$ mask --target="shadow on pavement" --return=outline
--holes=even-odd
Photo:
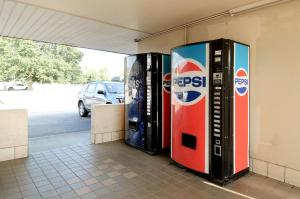
[[[29,141],[29,154],[56,149],[70,146],[87,145],[91,143],[90,138],[90,131],[85,131],[81,132],[75,132],[62,134],[46,136],[34,138],[30,138]]]

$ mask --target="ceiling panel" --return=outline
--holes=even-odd
[[[19,4],[15,5],[15,10],[14,8],[11,12],[11,14],[6,23],[6,26],[2,28],[2,30],[1,35],[5,36],[9,35],[9,34],[14,26],[15,26],[16,23],[21,16],[23,11],[25,7],[26,6],[22,4]]]
[[[55,13],[54,11],[50,10],[45,10],[41,16],[40,16],[26,33],[24,36],[26,37],[30,37],[28,36],[35,38],[37,37],[40,31],[41,30],[42,30],[46,31],[44,27],[49,27],[49,26],[48,22]]]
[[[12,14],[16,4],[12,2],[4,2],[6,3],[1,3],[2,6],[0,12],[1,10],[0,21],[0,32],[1,34],[4,30],[7,24],[10,19],[11,15]]]
[[[9,33],[9,36],[14,37],[21,37],[22,31],[21,31],[25,25],[28,21],[31,16],[35,11],[35,8],[30,6],[27,6],[25,5],[24,9],[18,20],[14,25]]]
[[[84,48],[88,48],[129,54],[137,52],[137,45],[133,39],[149,35],[138,31],[131,30],[85,18],[72,15],[50,9],[14,1],[4,0],[0,0],[0,32],[1,36],[6,36],[41,41],[76,46]]]
[[[137,44],[133,39],[145,37],[149,35],[172,27],[215,14],[253,2],[259,1],[257,0],[162,0],[83,0],[0,0],[0,35],[34,40],[75,46],[123,53],[137,53]]]
[[[16,0],[18,1],[53,9],[78,16],[84,17],[103,22],[129,28],[149,33],[153,33],[172,27],[215,14],[250,3],[255,2],[260,0],[83,0]]]

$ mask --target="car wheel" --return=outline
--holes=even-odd
[[[84,102],[79,102],[78,106],[78,110],[80,117],[86,117],[88,114],[88,112],[85,107],[83,103]]]
[[[14,89],[11,87],[10,87],[6,90],[11,91]]]

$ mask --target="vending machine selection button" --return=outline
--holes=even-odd
[[[218,124],[214,124],[214,127],[220,128],[220,125]]]
[[[214,132],[216,132],[220,133],[220,129],[218,129],[214,128]]]
[[[220,110],[214,110],[215,115],[216,114],[220,114],[221,113]]]
[[[219,115],[214,115],[214,118],[220,119],[222,117]]]
[[[214,119],[214,123],[216,123],[220,124],[220,120]]]
[[[214,101],[213,103],[217,105],[220,105],[222,103],[219,101]]]

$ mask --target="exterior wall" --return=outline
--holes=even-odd
[[[275,6],[240,15],[224,17],[197,25],[192,27],[187,30],[187,42],[189,43],[220,38],[227,38],[250,44],[251,48],[250,54],[251,58],[251,97],[251,112],[250,131],[251,135],[250,146],[251,166],[254,172],[282,181],[298,186],[300,186],[300,157],[299,153],[300,149],[300,136],[298,123],[300,107],[299,103],[300,99],[300,86],[299,82],[300,66],[300,61],[299,57],[300,49],[300,1],[290,1],[290,2]],[[185,32],[181,30],[158,37],[148,39],[139,43],[139,52],[155,51],[169,53],[171,48],[185,43]]]
[[[5,107],[0,106],[0,162],[3,161],[21,158],[28,157],[28,117],[27,110],[23,109],[17,109]]]
[[[114,141],[119,140],[124,138],[124,104],[120,104],[116,105],[93,105],[92,109],[91,122],[91,139],[92,143],[97,144],[101,143]]]

